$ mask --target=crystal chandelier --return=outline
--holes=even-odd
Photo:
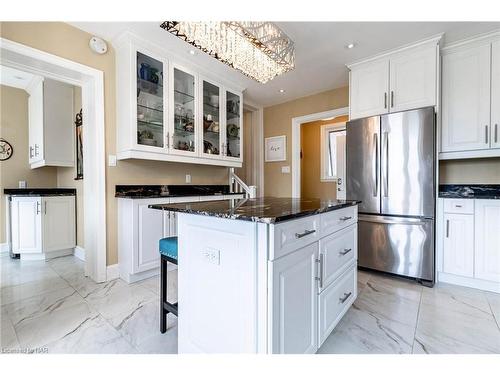
[[[272,22],[254,22],[250,21],[238,22],[231,21],[225,22],[185,22],[165,21],[160,25],[162,28],[237,70],[261,83],[265,83],[277,76],[293,69],[295,57],[294,43],[287,35]]]

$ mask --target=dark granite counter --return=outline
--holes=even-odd
[[[150,208],[216,217],[222,218],[266,223],[270,224],[335,210],[356,205],[360,201],[334,200],[307,199],[293,198],[286,198],[264,197],[265,198],[246,199],[223,201],[216,201],[149,205]]]
[[[456,198],[479,199],[500,199],[500,185],[455,185],[448,184],[444,185],[439,185],[439,198]]]
[[[21,196],[76,196],[76,189],[72,188],[13,188],[11,189],[4,189],[4,195]]]
[[[203,196],[222,195],[243,194],[241,193],[231,193],[228,185],[116,185],[115,190],[115,197],[120,198],[140,199],[153,198],[175,197],[190,196]]]

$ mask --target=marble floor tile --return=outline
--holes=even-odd
[[[75,353],[98,354],[132,354],[138,351],[126,340],[103,318],[99,314],[93,317],[84,321],[76,329],[62,337],[46,345],[48,349],[48,353]]]
[[[63,340],[82,328],[88,321],[97,319],[99,315],[97,311],[93,310],[86,302],[82,302],[64,309],[57,310],[24,320],[18,324],[14,326],[19,342],[22,347],[26,347],[33,348],[45,346],[58,340]]]
[[[99,298],[113,292],[124,289],[130,287],[127,283],[120,279],[115,279],[107,282],[97,283],[88,277],[84,276],[84,274],[79,272],[65,275],[63,277],[68,283],[72,287],[85,299]]]
[[[367,287],[377,292],[388,294],[396,295],[402,298],[415,301],[416,302],[420,302],[422,290],[422,286],[414,281],[408,280],[403,278],[392,276],[388,276],[377,273],[373,273],[367,283]]]
[[[20,300],[3,306],[3,309],[14,325],[18,325],[24,320],[33,318],[34,319],[42,314],[49,313],[84,302],[84,299],[70,286],[50,292],[44,293],[25,299]]]
[[[146,304],[149,302],[158,300],[158,295],[139,285],[132,285],[121,289],[100,294],[101,295],[92,294],[85,298],[87,302],[91,305],[107,320],[118,330],[142,308]]]
[[[177,270],[173,270],[168,272],[167,279],[168,288],[167,290],[167,294],[169,301],[177,301]],[[136,283],[150,290],[159,295],[160,289],[160,276],[156,276],[149,278]]]
[[[7,286],[0,289],[0,304],[3,305],[9,304],[20,300],[25,299],[39,295],[39,294],[57,290],[66,288],[69,286],[67,282],[57,275],[51,277],[40,279],[42,280],[28,282],[23,284]]]
[[[0,278],[0,287],[3,288],[22,284],[30,282],[36,282],[57,277],[59,276],[55,271],[50,268],[45,266],[46,267],[27,268],[29,269],[19,268],[11,268],[7,270],[2,270]]]
[[[371,273],[364,271],[362,271],[358,270],[357,278],[358,284],[358,294],[360,294],[363,290],[369,280],[371,276]]]
[[[471,314],[467,312],[461,312],[456,309],[450,309],[433,304],[421,303],[413,350],[414,353],[457,354],[500,353],[500,331],[492,314]]]
[[[66,275],[67,276],[74,274],[79,274],[84,275],[84,262],[75,257],[71,255],[70,256],[66,256],[50,259],[47,263],[51,269],[52,269],[59,275],[63,277]]]
[[[6,313],[2,313],[0,321],[0,350],[5,350],[16,349],[20,347],[14,327],[11,321]]]
[[[488,292],[486,292],[486,297],[490,306],[492,312],[496,320],[497,324],[500,330],[500,294],[496,293]]]

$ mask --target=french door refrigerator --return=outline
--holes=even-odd
[[[349,121],[346,126],[346,178],[347,200],[360,200],[358,230],[358,253],[359,266],[417,279],[425,284],[433,285],[435,260],[434,239],[435,196],[435,116],[433,107],[420,109]]]

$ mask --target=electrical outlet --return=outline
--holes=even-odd
[[[218,250],[210,248],[206,248],[203,252],[202,255],[206,262],[216,265],[220,265],[220,250]]]
[[[19,181],[19,188],[27,188],[27,182],[25,181]]]
[[[290,172],[290,166],[282,166],[281,168],[281,172],[284,174],[289,174]]]
[[[113,167],[117,165],[117,160],[116,155],[108,155],[108,166]]]
[[[186,174],[185,177],[185,182],[187,183],[191,183],[191,176],[190,174]]]

